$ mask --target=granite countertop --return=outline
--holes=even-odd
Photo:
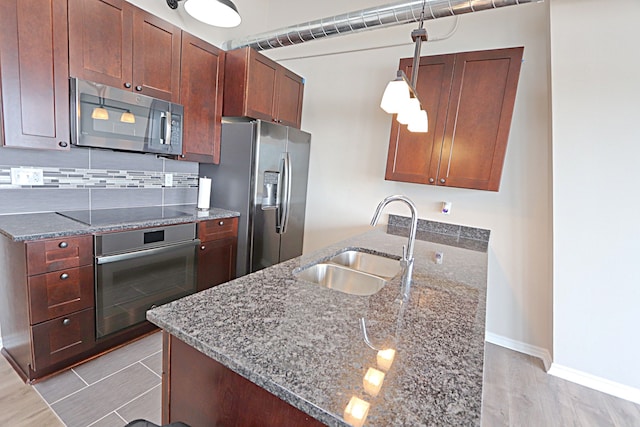
[[[367,402],[370,406],[365,426],[412,425],[480,425],[483,371],[487,264],[486,246],[465,238],[440,239],[437,234],[422,230],[416,243],[413,282],[407,299],[401,293],[401,273],[376,294],[369,296],[354,296],[298,279],[292,272],[350,247],[400,257],[408,231],[402,223],[376,228],[369,232],[330,246],[311,254],[300,257],[170,303],[147,312],[148,320],[244,377],[329,426],[348,426],[343,413],[353,395]],[[382,370],[377,364],[378,350],[394,348],[396,353],[378,394],[374,396],[365,391],[362,380],[370,367]],[[442,254],[442,264],[436,263],[436,253]]]
[[[234,217],[241,216],[238,212],[215,208],[211,208],[207,215],[196,210],[195,205],[183,205],[181,206],[171,206],[172,209],[179,209],[183,210],[184,215],[164,219],[160,218],[142,221],[119,221],[111,224],[95,226],[87,225],[53,212],[22,214],[0,215],[0,234],[4,235],[14,241],[25,241],[88,234],[137,228],[142,228],[208,220],[212,219]]]

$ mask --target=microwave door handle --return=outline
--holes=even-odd
[[[169,144],[169,140],[171,133],[171,112],[160,112],[161,121],[160,126],[161,127],[160,132],[160,144]]]

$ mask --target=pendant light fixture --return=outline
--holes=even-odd
[[[396,114],[396,119],[399,123],[407,126],[410,132],[428,132],[428,118],[427,113],[422,107],[416,88],[419,66],[421,47],[421,43],[427,40],[427,32],[423,27],[424,15],[424,11],[426,0],[424,0],[418,29],[413,30],[411,34],[412,39],[415,43],[411,80],[408,79],[404,71],[398,69],[396,78],[388,83],[381,101],[380,106],[384,111],[390,114]]]
[[[238,26],[241,22],[241,18],[235,4],[230,0],[186,0],[184,7],[187,13],[194,18],[206,24],[218,27],[228,28]],[[168,6],[172,9],[177,9],[179,0],[166,0]]]

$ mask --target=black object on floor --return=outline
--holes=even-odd
[[[149,421],[142,419],[138,419],[132,421],[128,423],[125,427],[190,427],[190,426],[184,423],[180,422],[176,422],[168,424],[161,426],[158,425]]]

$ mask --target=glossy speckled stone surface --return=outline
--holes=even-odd
[[[350,247],[399,257],[406,239],[395,225],[393,234],[388,234],[386,225],[320,250],[170,303],[147,312],[147,318],[168,332],[287,402],[330,426],[345,426],[344,410],[353,395],[370,403],[366,426],[467,426],[480,425],[483,369],[487,268],[487,248],[465,248],[465,242],[436,243],[422,240],[416,241],[413,280],[408,299],[401,295],[401,273],[376,294],[369,296],[354,296],[298,279],[293,273]],[[369,367],[377,368],[377,349],[396,349],[395,358],[385,376],[380,392],[375,397],[364,390],[363,379]],[[436,253],[442,254],[442,264],[436,264]],[[427,231],[418,236],[429,237]],[[369,342],[365,341],[364,328]]]
[[[0,234],[4,235],[14,241],[26,241],[61,237],[75,235],[90,234],[111,231],[116,231],[128,229],[152,227],[221,218],[236,217],[240,215],[238,212],[215,208],[211,208],[206,215],[196,210],[194,205],[184,205],[185,215],[167,219],[155,219],[143,221],[121,222],[116,221],[112,224],[97,226],[89,226],[60,215],[54,212],[28,214],[0,215]]]

